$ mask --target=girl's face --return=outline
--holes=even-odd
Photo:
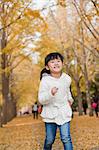
[[[56,58],[58,59],[54,59],[49,61],[47,66],[51,73],[56,73],[54,74],[61,73],[63,67],[63,63],[60,58]]]

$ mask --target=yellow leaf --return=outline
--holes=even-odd
[[[3,2],[13,2],[13,0],[3,0]]]
[[[62,6],[62,7],[66,7],[66,1],[64,0],[58,0],[58,4]]]
[[[32,10],[28,8],[25,12],[25,14],[24,12],[25,16],[28,16],[36,18],[41,18],[40,13],[36,10]]]

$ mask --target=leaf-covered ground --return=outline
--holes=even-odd
[[[5,126],[2,128],[0,128],[0,150],[42,150],[44,138],[44,124],[41,120],[41,118],[37,119],[39,120],[34,120],[32,116],[25,116],[23,117],[15,118]],[[74,147],[74,150],[99,150],[99,118],[86,116],[79,116],[76,114],[73,119],[71,123],[71,134]],[[57,134],[55,142],[53,146],[53,150],[63,150],[63,147],[61,141],[60,142],[59,132],[57,132]]]

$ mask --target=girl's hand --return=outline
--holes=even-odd
[[[57,93],[58,89],[57,87],[53,87],[51,90],[51,93],[53,96]]]
[[[72,104],[68,99],[68,102],[71,108]]]

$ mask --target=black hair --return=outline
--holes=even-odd
[[[45,68],[44,67],[40,73],[40,80],[41,80],[44,74],[50,74],[50,70],[48,70]]]
[[[64,58],[61,54],[57,52],[52,52],[54,53],[49,53],[45,58],[45,66],[47,66],[48,62],[51,60],[60,58],[63,63]],[[40,73],[40,79],[41,81],[42,77],[47,75],[48,74],[49,75],[50,74],[50,70],[48,70],[45,68],[43,68]]]
[[[45,58],[45,66],[47,66],[49,61],[52,60],[60,58],[63,63],[64,58],[61,54],[57,52],[52,52],[54,53],[49,53]]]

